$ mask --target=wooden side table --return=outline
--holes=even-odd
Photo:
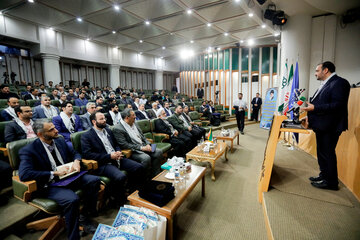
[[[227,136],[222,136],[221,134],[217,136],[216,137],[217,140],[223,140],[223,142],[227,141],[231,141],[231,147],[230,149],[232,153],[233,151],[233,142],[236,137],[237,139],[237,145],[239,145],[239,131],[235,131],[233,135]]]

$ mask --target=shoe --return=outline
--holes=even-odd
[[[317,177],[309,177],[309,180],[313,182],[315,182],[323,180],[324,179],[320,176],[315,176]]]
[[[88,223],[88,224],[81,225],[83,228],[83,232],[86,234],[94,234],[96,232],[97,226],[93,225],[95,224]]]
[[[244,135],[244,133],[245,132],[241,131],[241,134]]]
[[[323,189],[334,190],[339,190],[339,189],[338,185],[331,185],[325,180],[320,180],[322,181],[312,182],[311,181],[311,185],[317,188]]]

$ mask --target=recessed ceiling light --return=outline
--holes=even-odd
[[[49,27],[49,30],[53,31],[54,30],[53,27]]]
[[[253,39],[249,39],[247,42],[249,46],[255,45],[254,44],[254,40]]]
[[[163,59],[163,57],[160,57],[160,59]]]
[[[212,52],[212,48],[210,47],[208,47],[207,52],[210,53]]]
[[[173,35],[175,34],[171,32],[168,34]]]
[[[212,24],[211,23],[207,23],[207,26],[210,27],[211,27]]]
[[[241,1],[242,0],[235,0],[236,3],[237,1],[237,3]]]
[[[81,17],[77,17],[76,19],[78,22],[82,22],[83,21]]]
[[[141,55],[144,53],[140,52],[138,53]]]
[[[274,36],[276,37],[280,35],[281,34],[277,32],[273,34],[275,35]]]
[[[114,34],[117,32],[114,30],[111,32]]]
[[[146,26],[147,25],[150,25],[150,21],[145,21]]]
[[[222,49],[219,47],[216,49],[218,51]]]
[[[191,44],[195,42],[193,41],[192,39],[190,42]]]
[[[164,50],[167,48],[164,46],[161,48]]]
[[[248,15],[249,17],[253,17],[254,14],[253,13],[249,13]]]
[[[226,36],[228,36],[228,33],[226,32],[223,34]]]
[[[245,41],[241,40],[240,39],[240,43],[243,43]]]
[[[191,8],[190,10],[189,8],[187,11],[187,14],[191,14],[192,12]]]
[[[90,38],[87,38],[86,41],[90,41]]]
[[[119,11],[120,9],[121,8],[117,5],[115,5],[113,6],[116,11]]]
[[[28,0],[28,2],[33,3],[34,3],[34,0]]]
[[[140,43],[143,43],[143,40],[139,40]]]
[[[260,27],[265,28],[267,26],[264,24]]]
[[[3,14],[1,10],[0,13],[1,16]]]

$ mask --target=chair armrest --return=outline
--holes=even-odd
[[[202,126],[202,122],[196,122],[198,121],[195,122],[194,120],[194,125]]]
[[[97,161],[93,160],[82,159],[83,166],[84,165],[85,165],[88,171],[89,170],[96,170],[98,168],[98,164]]]
[[[209,125],[210,123],[210,121],[203,121],[201,122],[203,127],[204,125],[205,127]]]
[[[7,148],[0,148],[0,151],[4,153],[3,154],[5,157],[9,155],[8,154]]]
[[[153,133],[153,135],[156,143],[157,142],[163,142],[163,141],[168,139],[170,138],[168,134],[160,133]]]
[[[150,143],[154,143],[154,140],[153,139],[147,138],[147,139]]]
[[[14,196],[19,199],[25,202],[27,202],[31,200],[31,193],[36,191],[37,189],[37,185],[35,180],[34,180],[23,182],[19,179],[19,176],[13,176],[12,179],[13,188]]]
[[[126,149],[121,151],[126,158],[130,158],[132,154],[132,151],[130,149]]]

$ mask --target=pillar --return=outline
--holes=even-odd
[[[42,59],[43,69],[44,79],[44,83],[47,87],[49,81],[53,81],[54,86],[59,83],[61,82],[60,66],[59,64],[60,56],[53,54],[43,54],[41,55]]]
[[[109,72],[110,82],[110,86],[114,91],[120,84],[120,65],[114,64],[110,65],[109,66]]]
[[[162,90],[164,88],[163,77],[163,71],[157,71],[159,70],[155,71],[155,89]]]

